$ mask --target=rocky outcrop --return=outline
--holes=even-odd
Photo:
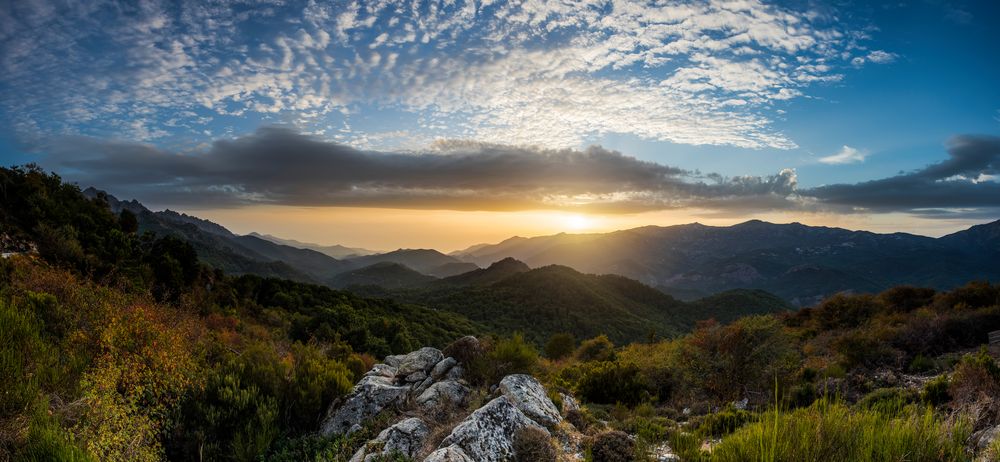
[[[430,433],[430,428],[421,419],[413,417],[403,420],[382,431],[377,437],[367,443],[353,455],[349,462],[371,462],[378,459],[382,456],[401,455],[408,457],[416,457],[421,450]]]
[[[388,356],[382,364],[374,365],[349,394],[332,405],[321,428],[323,435],[347,434],[358,430],[370,419],[389,409],[403,416],[409,416],[382,430],[377,437],[369,441],[353,455],[350,462],[371,462],[387,456],[400,455],[418,459],[433,449],[423,460],[430,462],[488,462],[510,460],[514,455],[514,440],[516,432],[527,427],[537,428],[547,434],[562,432],[562,418],[541,383],[529,375],[517,374],[504,377],[494,389],[491,401],[471,413],[452,428],[440,428],[441,423],[470,411],[467,407],[472,390],[463,378],[462,361],[433,348],[424,348],[406,355]],[[448,432],[447,436],[435,448],[428,440],[433,432]],[[479,347],[474,338],[463,338],[463,342],[471,348]],[[564,403],[572,397],[562,396]]]
[[[457,446],[473,460],[484,462],[497,462],[510,459],[513,455],[513,439],[516,432],[522,428],[529,426],[545,429],[526,415],[506,396],[499,396],[475,411],[466,419],[455,427],[449,435],[441,443],[441,447]]]
[[[451,358],[445,358],[440,350],[427,347],[405,355],[396,355],[387,357],[384,363],[373,366],[352,390],[349,394],[333,403],[320,429],[320,433],[326,436],[352,433],[360,428],[368,420],[389,409],[400,409],[406,407],[410,401],[424,394],[435,383],[432,376],[436,375],[447,380],[458,362]],[[459,405],[467,394],[459,396],[462,389],[468,388],[457,380],[451,380],[452,383],[442,387],[434,394],[427,397],[427,407],[454,399]]]
[[[546,427],[551,428],[555,427],[562,420],[559,411],[548,397],[544,388],[538,381],[529,375],[516,374],[507,376],[501,380],[499,387],[500,392],[511,400],[513,404],[527,416],[536,422]]]

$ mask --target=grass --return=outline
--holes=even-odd
[[[876,408],[851,408],[841,403],[823,399],[807,408],[788,411],[777,409],[764,413],[760,421],[743,427],[724,439],[712,451],[710,460],[723,462],[750,461],[770,462],[787,461],[905,461],[910,462],[933,461],[968,461],[963,445],[971,430],[967,422],[942,419],[934,413],[932,408],[912,405],[898,413],[886,413]]]

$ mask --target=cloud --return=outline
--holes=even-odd
[[[846,145],[844,145],[837,153],[820,158],[819,162],[827,164],[835,165],[857,163],[863,162],[867,156],[867,152],[856,149]]]
[[[527,148],[460,141],[441,141],[432,150],[416,153],[366,151],[317,139],[286,128],[268,127],[237,139],[216,141],[207,151],[185,154],[167,152],[148,145],[72,137],[53,144],[41,164],[80,184],[104,187],[116,195],[161,204],[201,207],[223,207],[262,204],[305,206],[347,206],[471,210],[518,210],[543,208],[622,212],[685,207],[711,203],[713,207],[728,207],[727,198],[737,197],[740,208],[755,201],[769,202],[794,193],[796,178],[793,170],[785,170],[773,176],[728,178],[718,175],[703,175],[664,165],[644,161],[595,146],[583,150]]]
[[[912,172],[868,182],[800,188],[796,170],[786,168],[773,175],[728,177],[715,173],[696,172],[642,160],[594,145],[584,150],[524,147],[457,140],[435,142],[430,149],[414,152],[363,150],[327,141],[284,127],[266,127],[246,136],[219,140],[204,149],[186,153],[169,152],[149,145],[81,137],[62,138],[49,144],[40,164],[83,186],[101,187],[122,198],[136,198],[149,204],[195,208],[237,207],[257,205],[320,206],[504,211],[546,209],[609,213],[622,213],[689,208],[720,216],[750,215],[769,211],[860,213],[902,212],[932,218],[951,218],[995,215],[1000,206],[1000,137],[963,135],[948,141],[948,159]]]
[[[920,211],[924,209],[935,209],[1000,207],[1000,183],[990,180],[1000,173],[1000,137],[964,135],[952,138],[947,145],[948,159],[916,171],[888,178],[852,184],[842,184],[823,186],[799,192],[804,195],[811,196],[829,205],[845,206],[860,211],[883,212],[906,212],[925,213]]]
[[[164,144],[209,129],[215,134],[251,121],[283,120],[316,132],[335,133],[340,141],[355,142],[364,135],[353,128],[352,117],[370,122],[369,111],[394,111],[413,118],[420,138],[466,138],[491,142],[556,147],[579,146],[602,134],[625,133],[652,140],[756,148],[794,148],[796,142],[772,126],[778,104],[808,96],[811,86],[842,79],[847,57],[860,40],[832,14],[750,0],[737,2],[689,0],[668,3],[632,0],[486,2],[459,0],[452,2],[258,2],[250,9],[235,0],[183,1],[152,0],[145,2],[17,2],[9,15],[0,15],[0,63],[5,72],[0,94],[3,121],[19,132],[121,137]],[[864,58],[877,63],[894,55],[875,50]],[[387,123],[370,131],[391,131],[399,128]]]

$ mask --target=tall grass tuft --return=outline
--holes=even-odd
[[[946,420],[935,415],[932,408],[912,405],[897,413],[887,413],[877,407],[852,409],[843,404],[822,398],[810,407],[789,411],[774,410],[763,414],[760,421],[743,427],[722,441],[712,452],[712,460],[727,462],[758,461],[762,462],[795,461],[906,461],[910,462],[933,461],[959,461],[968,459],[962,444],[970,434],[971,426],[965,420]]]

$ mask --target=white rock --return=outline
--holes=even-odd
[[[476,462],[465,453],[460,447],[452,445],[438,449],[431,453],[428,457],[424,459],[424,462]]]
[[[443,355],[440,350],[429,347],[425,347],[418,350],[407,354],[402,360],[398,367],[397,376],[405,377],[416,372],[428,372],[439,362],[443,359]]]
[[[509,460],[513,455],[513,437],[518,430],[530,426],[547,431],[525,415],[507,396],[499,396],[475,411],[467,418],[453,429],[450,435],[443,440],[441,447],[454,445],[460,447],[470,459],[479,462],[497,462]]]
[[[415,417],[403,420],[382,431],[376,438],[368,442],[353,455],[349,462],[370,462],[381,456],[388,456],[396,453],[411,457],[416,456],[422,448],[430,433],[429,427],[420,419]]]
[[[391,406],[402,405],[406,398],[410,387],[402,387],[393,385],[390,378],[379,376],[367,376],[362,378],[349,394],[331,404],[328,416],[321,425],[320,433],[325,436],[354,433],[365,421],[374,417],[385,409]]]
[[[460,406],[464,403],[470,392],[470,388],[456,381],[444,381],[434,383],[416,398],[416,405],[425,411],[440,410],[450,406]]]
[[[500,392],[506,396],[527,416],[545,427],[554,428],[562,420],[558,410],[546,393],[545,389],[533,376],[522,374],[515,374],[504,377],[501,381],[499,387]]]
[[[396,375],[397,370],[393,367],[386,364],[375,364],[372,369],[365,373],[365,376],[370,376],[393,377]]]

